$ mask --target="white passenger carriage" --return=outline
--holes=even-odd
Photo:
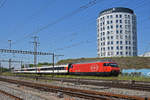
[[[53,74],[51,73],[58,74],[67,74],[68,72],[67,68],[68,70],[68,65],[55,65],[53,69],[53,66],[46,66],[38,67],[24,68],[14,70],[14,73],[40,73],[43,74],[41,73],[46,74]]]

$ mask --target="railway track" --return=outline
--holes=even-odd
[[[101,92],[86,90],[77,89],[73,88],[69,88],[57,86],[50,85],[37,83],[30,82],[24,81],[16,80],[5,78],[0,77],[0,81],[8,82],[10,83],[17,84],[25,86],[34,88],[45,91],[55,92],[58,93],[56,92],[61,92],[65,94],[73,96],[87,99],[94,100],[113,100],[111,99],[116,100],[120,99],[127,100],[150,100],[150,98],[146,98],[142,97],[132,96],[124,95],[116,94]]]
[[[2,90],[0,90],[0,93],[5,95],[8,96],[14,100],[23,100],[23,99],[13,95],[6,92]]]
[[[48,80],[60,81],[65,82],[76,83],[81,84],[88,85],[103,86],[113,88],[120,88],[129,89],[142,91],[146,91],[150,92],[150,82],[134,81],[117,80],[108,80],[92,79],[81,79],[77,78],[79,79],[75,78],[58,78],[52,77],[54,78],[47,77],[43,77],[41,76],[37,79]],[[37,77],[33,76],[18,76],[17,74],[17,77],[26,77],[33,78],[37,78]]]

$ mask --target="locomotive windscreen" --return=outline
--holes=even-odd
[[[113,67],[117,67],[119,66],[115,63],[104,63],[104,66],[109,66]]]

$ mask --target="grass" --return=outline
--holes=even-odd
[[[137,69],[146,68],[150,68],[150,57],[107,57],[103,58],[85,58],[71,59],[61,60],[56,64],[63,64],[74,63],[85,62],[94,61],[92,62],[97,61],[106,60],[110,60],[114,62],[118,63],[118,65],[119,65],[121,69],[130,69],[132,68]]]
[[[90,79],[100,79],[113,80],[129,80],[142,81],[149,81],[150,83],[150,77],[138,76],[132,77],[134,76],[123,76],[119,75],[118,77],[106,77],[92,76],[82,76],[68,75],[64,76],[66,75],[55,75],[55,77],[59,77],[68,78],[77,78]]]
[[[89,79],[99,79],[114,80],[128,80],[143,81],[149,81],[150,83],[150,77],[138,76],[124,76],[120,75],[117,77],[107,77],[93,76],[84,76],[70,75],[54,75],[54,76],[54,77],[61,78],[74,78]],[[38,74],[22,74],[24,73],[15,74],[8,72],[4,72],[6,73],[2,73],[1,75],[10,76],[20,75],[33,76],[41,76]],[[46,74],[48,75],[41,75],[47,77],[52,77],[53,75],[52,75]]]

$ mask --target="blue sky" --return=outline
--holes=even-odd
[[[57,59],[56,60],[71,58],[90,57],[97,57],[97,44],[96,19],[101,11],[108,8],[115,7],[125,7],[133,9],[137,17],[137,23],[138,45],[138,49],[139,55],[147,51],[150,51],[150,41],[149,37],[150,37],[149,31],[150,21],[150,5],[149,7],[150,1],[148,0],[96,0],[98,3],[86,9],[84,9],[76,13],[71,16],[67,16],[69,14],[92,1],[94,0],[6,0],[4,5],[0,9],[0,48],[9,48],[8,42],[9,38],[13,42],[12,49],[23,50],[33,50],[33,44],[31,43],[33,40],[32,36],[36,35],[39,36],[39,40],[40,44],[38,48],[39,51],[50,52],[54,52],[57,54],[63,54],[64,56]],[[11,56],[14,60],[18,60],[22,59],[28,62],[33,63],[33,56],[29,55],[5,54],[1,54],[1,59],[7,59]],[[51,61],[50,56],[39,56],[38,58],[39,62],[42,61]],[[48,24],[50,26],[38,32],[37,31]],[[58,20],[63,17],[66,16],[63,20]],[[0,0],[0,5],[4,0]]]

